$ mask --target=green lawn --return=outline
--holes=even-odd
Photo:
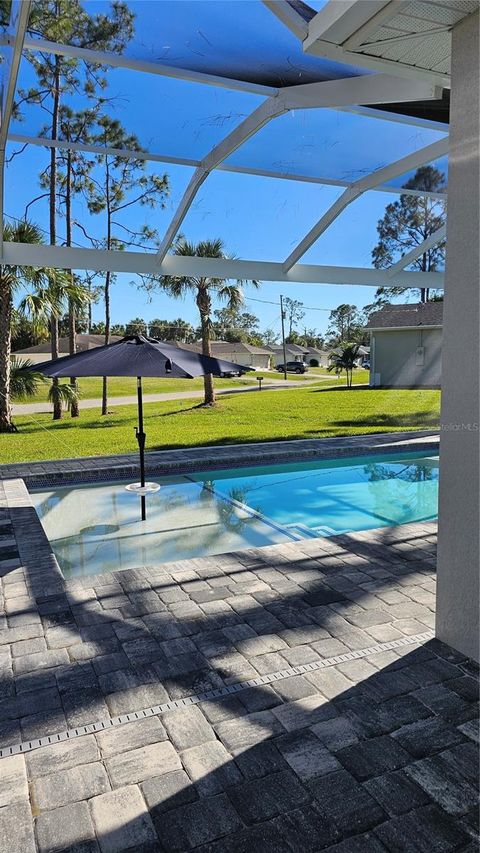
[[[436,428],[439,421],[440,392],[433,390],[371,390],[367,388],[345,389],[319,385],[278,392],[274,391],[226,396],[212,409],[198,407],[197,399],[145,404],[145,419],[148,450],[178,447],[333,436],[411,429]],[[96,409],[83,410],[78,420],[73,420],[66,414],[61,421],[53,422],[50,415],[18,416],[15,420],[19,433],[0,436],[0,463],[134,452],[136,448],[134,433],[137,413],[135,406],[122,406],[103,419]]]
[[[171,378],[145,378],[142,383],[144,394],[155,394],[159,393],[184,392],[191,390],[200,390],[204,387],[202,377],[188,380]],[[275,371],[256,371],[237,378],[215,379],[216,388],[231,388],[242,386],[257,385],[256,376],[262,376],[266,383],[271,380],[281,380],[283,375]],[[111,377],[109,381],[109,395],[111,399],[122,396],[136,395],[136,379],[132,377]],[[97,377],[86,377],[80,379],[78,383],[82,399],[93,399],[100,398],[102,394],[102,379]],[[322,376],[328,375],[325,368],[312,368],[307,375],[287,374],[288,379],[296,381],[317,379],[322,382]],[[48,398],[49,383],[40,385],[37,395],[30,401],[19,400],[15,402],[45,402]],[[358,369],[354,375],[355,383],[368,383],[368,371]],[[336,376],[331,373],[331,380],[337,384]],[[340,384],[345,381],[341,377]]]
[[[144,378],[142,382],[144,394],[166,393],[179,391],[198,390],[203,388],[203,378],[197,378],[188,380],[171,378]],[[111,377],[108,383],[110,398],[122,396],[136,396],[136,379],[132,377]],[[97,377],[85,377],[78,380],[81,399],[93,399],[102,397],[102,379]],[[236,385],[251,385],[256,381],[253,374],[235,379],[217,379],[218,387],[229,387]],[[39,390],[33,401],[42,402],[48,399],[49,382],[39,386]]]

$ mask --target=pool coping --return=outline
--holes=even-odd
[[[439,451],[439,432],[434,430],[381,433],[374,433],[343,437],[308,439],[212,446],[147,452],[146,457],[146,474],[167,475],[235,467],[306,461],[388,453]],[[0,480],[22,479],[29,488],[138,477],[138,453],[9,464],[0,465]]]

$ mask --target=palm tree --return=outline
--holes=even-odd
[[[49,270],[46,285],[27,295],[20,304],[20,308],[25,314],[30,315],[35,319],[44,318],[48,310],[50,331],[53,335],[52,348],[52,358],[59,358],[58,341],[58,319],[67,310],[77,315],[83,310],[90,300],[91,294],[87,287],[68,271]],[[65,395],[52,393],[51,399],[53,406],[53,420],[61,419]],[[76,382],[71,383],[70,405],[73,409],[72,416],[78,416],[78,410],[75,409],[78,398]],[[51,384],[55,387],[59,385],[58,379],[53,379]],[[55,328],[57,334],[53,333]]]
[[[335,371],[339,375],[344,369],[346,373],[346,379],[347,389],[352,387],[353,370],[358,366],[356,362],[358,358],[359,348],[359,344],[346,343],[330,354],[331,365],[327,368],[329,372]]]
[[[17,399],[22,400],[34,398],[38,391],[40,384],[47,382],[46,377],[40,372],[34,370],[34,362],[29,358],[23,359],[12,355],[10,365],[10,395],[12,399]]]
[[[0,432],[15,432],[16,428],[12,422],[10,396],[11,370],[11,331],[14,293],[22,285],[29,285],[36,289],[42,289],[48,282],[47,271],[22,265],[0,265]],[[41,232],[37,226],[27,221],[23,221],[14,224],[4,223],[4,238],[5,242],[39,244],[43,242]],[[56,273],[51,270],[52,276]]]
[[[53,405],[54,412],[57,407],[61,409],[64,407],[67,409],[74,405],[78,404],[79,393],[76,384],[57,383],[52,383],[52,384],[49,390],[48,397],[49,402]]]
[[[161,287],[175,298],[181,298],[189,291],[195,294],[196,304],[199,311],[202,347],[202,355],[211,356],[212,314],[212,298],[215,297],[225,302],[228,308],[232,310],[238,309],[243,304],[243,295],[242,286],[246,283],[239,280],[234,284],[229,284],[226,279],[218,278],[183,276],[162,276],[161,281]],[[174,244],[173,253],[180,256],[214,258],[226,259],[230,257],[225,251],[224,244],[221,238],[201,241],[197,244],[187,241],[181,234]],[[212,374],[204,375],[204,405],[215,405],[215,395]],[[257,287],[259,282],[253,281],[249,283]]]

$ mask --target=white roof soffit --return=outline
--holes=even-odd
[[[441,86],[450,87],[451,29],[461,20],[478,9],[478,0],[395,0],[331,0],[328,4],[315,15],[308,25],[308,35],[303,42],[304,52],[359,66],[411,78],[429,80]]]
[[[256,280],[267,282],[355,285],[374,287],[391,286],[391,279],[388,275],[388,270],[364,268],[298,264],[285,274],[281,263],[247,260],[187,257],[168,254],[160,264],[156,254],[152,253],[66,247],[5,242],[2,263],[7,264],[82,270],[121,272],[131,274],[186,276],[197,275],[235,280]],[[397,286],[408,288],[419,288],[426,287],[440,289],[444,287],[444,275],[440,272],[403,272]]]

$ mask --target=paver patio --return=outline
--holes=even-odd
[[[0,850],[18,853],[69,851],[269,851],[349,853],[356,851],[476,851],[478,668],[466,658],[433,639],[435,595],[435,524],[414,524],[64,581],[20,481],[6,481],[0,517],[1,545],[7,555],[1,568],[0,692]],[[30,750],[30,740],[76,729],[81,735]],[[6,747],[23,742],[26,753],[9,755]],[[110,719],[129,713],[132,721],[112,727]],[[149,708],[148,716],[134,714]]]

